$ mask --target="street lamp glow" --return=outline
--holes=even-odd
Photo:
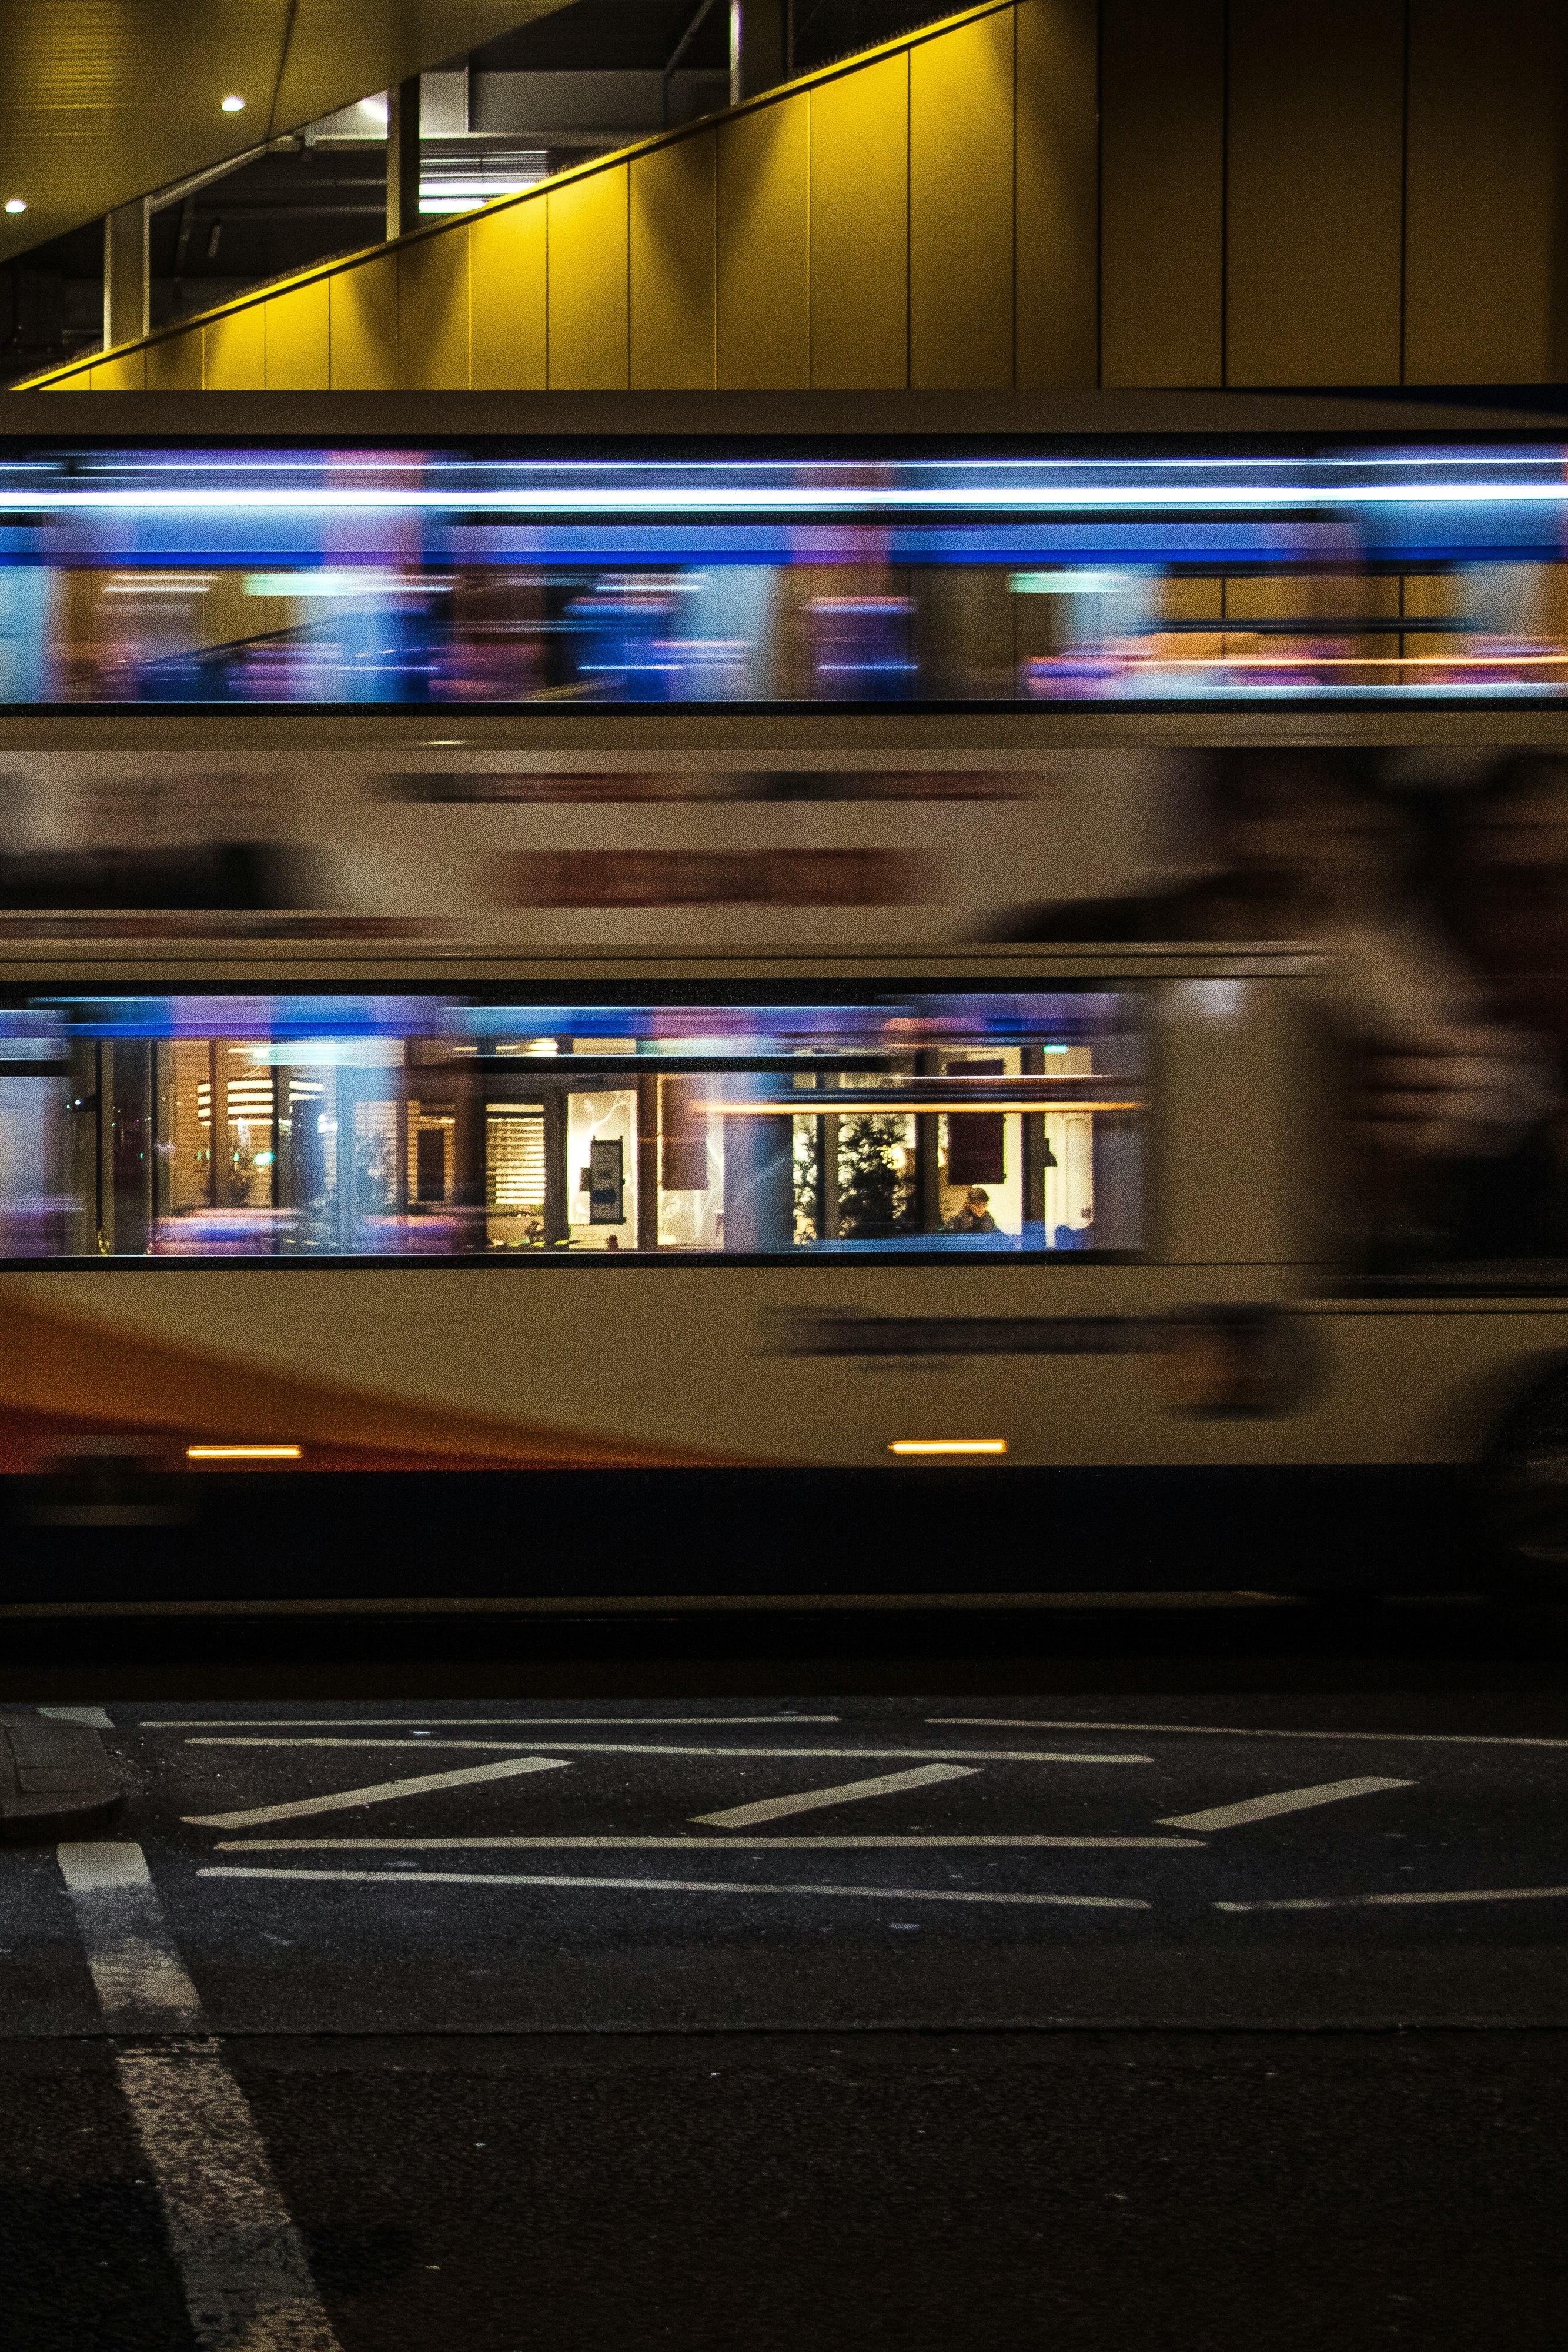
[[[26,201],[19,197],[14,197],[6,201],[5,208],[8,215],[20,215],[27,209]]]
[[[244,110],[246,102],[244,98],[236,95],[231,95],[224,98],[221,102],[221,110],[226,113],[236,113]]]

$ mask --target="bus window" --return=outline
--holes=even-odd
[[[1135,992],[1098,988],[762,1003],[732,1001],[538,1007],[436,998],[357,1001],[341,997],[57,999],[12,1016],[11,1076],[0,1081],[0,1213],[12,1256],[483,1255],[499,1259],[686,1253],[719,1257],[894,1253],[1135,1251],[1141,1244],[1142,1004]]]

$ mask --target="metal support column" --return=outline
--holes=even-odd
[[[419,226],[420,136],[421,80],[417,75],[389,90],[386,195],[386,236],[392,242]]]
[[[457,1238],[454,1245],[460,1250],[484,1250],[486,1238],[486,1203],[488,1195],[487,1147],[487,1121],[484,1069],[470,1069],[458,1075],[455,1087],[451,1201],[449,1205],[456,1213]]]
[[[211,1206],[217,1210],[232,1204],[233,1173],[227,1093],[228,1040],[220,1038],[209,1042],[209,1070],[210,1152],[208,1194]]]
[[[1045,1169],[1057,1164],[1049,1146],[1044,1113],[1026,1113],[1021,1116],[1021,1218],[1026,1244],[1045,1245]],[[1045,1075],[1045,1055],[1041,1046],[1024,1046],[1020,1055],[1021,1074],[1027,1077]]]
[[[333,1116],[335,1119],[335,1247],[340,1254],[352,1254],[356,1244],[359,1213],[357,1173],[357,1108],[362,1079],[361,1071],[340,1064],[333,1075]],[[214,1125],[214,1166],[217,1162],[216,1129]]]
[[[725,1214],[724,1246],[727,1252],[788,1252],[793,1243],[793,1122],[789,1116],[744,1115],[725,1118]]]
[[[837,1116],[822,1115],[816,1121],[818,1165],[817,1170],[817,1238],[825,1241],[840,1238],[839,1156],[841,1122]]]
[[[140,1255],[146,1254],[151,1237],[153,1095],[151,1045],[144,1040],[120,1040],[104,1047],[100,1095],[104,1125],[99,1129],[107,1152],[103,1230],[109,1254]]]
[[[940,1114],[928,1112],[915,1114],[917,1223],[919,1231],[928,1234],[942,1231],[939,1129]],[[916,1076],[933,1077],[941,1074],[942,1055],[927,1049],[915,1055]]]
[[[730,100],[733,105],[779,85],[789,77],[791,46],[789,0],[730,0]]]
[[[96,1118],[97,1159],[96,1178],[98,1249],[101,1255],[113,1255],[115,1244],[113,1138],[114,1134],[113,1097],[115,1045],[110,1042],[99,1042],[95,1047],[97,1066]]]
[[[636,1080],[636,1188],[637,1217],[636,1245],[639,1250],[656,1250],[658,1243],[659,1182],[659,1079],[657,1074],[639,1075]]]
[[[138,340],[149,331],[149,214],[146,200],[141,198],[105,215],[104,222],[103,290],[103,342],[106,349]]]
[[[551,1085],[543,1090],[545,1181],[543,1219],[545,1246],[566,1244],[570,1238],[570,1211],[568,1155],[568,1093],[564,1087]]]
[[[397,1076],[397,1090],[394,1111],[394,1133],[393,1213],[399,1219],[405,1219],[408,1213],[410,1195],[409,1180],[409,1107],[410,1090],[408,1066],[409,1047],[405,1042],[402,1049],[403,1065]]]

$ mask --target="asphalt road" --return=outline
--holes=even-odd
[[[1105,2027],[1568,2025],[1568,1871],[1560,1801],[1568,1733],[1430,1730],[1386,1720],[1374,1699],[1284,1705],[1234,1697],[1203,1706],[897,1700],[736,1704],[204,1706],[105,1709],[129,1798],[116,1834],[138,1846],[210,2023],[223,2034]],[[56,1859],[47,1850],[9,1859],[13,2029],[66,2034],[93,2030],[97,2005]]]
[[[129,1795],[110,1835],[0,1854],[0,2288],[19,2344],[333,2352],[540,2347],[1025,2345],[1554,2347],[1562,2338],[1568,2059],[1568,1858],[1561,1833],[1568,1712],[1555,1691],[1129,1694],[1103,1693],[959,1697],[111,1701],[101,1709]]]

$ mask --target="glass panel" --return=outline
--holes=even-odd
[[[942,456],[788,448],[717,457],[698,443],[539,458],[499,453],[494,445],[405,451],[16,446],[0,463],[0,702],[21,706],[126,701],[163,704],[857,703],[1560,699],[1568,690],[1568,466],[1552,444],[1328,449],[1281,441],[1250,454],[1054,447],[1001,454],[983,438]]]
[[[509,1254],[605,1256],[651,1250],[778,1255],[897,1250],[1132,1250],[1140,1244],[1141,1002],[1131,991],[885,995],[868,1003],[524,1005],[425,998],[54,998],[0,1016],[0,1245],[20,1256]]]

